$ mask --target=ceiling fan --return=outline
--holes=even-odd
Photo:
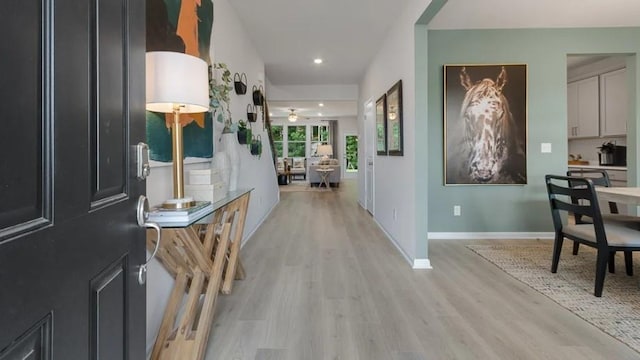
[[[298,119],[298,115],[295,113],[295,109],[293,108],[288,109],[291,111],[289,115],[288,116],[288,120],[291,122],[296,122]]]

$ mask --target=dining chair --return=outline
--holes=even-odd
[[[591,179],[595,186],[611,187],[610,179],[606,170],[600,169],[571,169],[567,171],[567,176],[577,176]],[[640,230],[640,218],[628,215],[620,214],[616,203],[609,201],[608,204],[610,214],[603,214],[603,220],[605,223],[610,222],[617,222]],[[633,260],[631,251],[624,252],[625,262],[625,268],[628,275],[633,275]],[[593,222],[590,218],[574,214],[574,219],[577,224]],[[612,253],[609,265],[609,272],[615,273],[615,253]],[[574,241],[573,248],[573,255],[577,255],[580,243]],[[577,199],[572,199],[575,203]]]
[[[584,245],[597,249],[595,284],[594,294],[597,298],[602,295],[604,280],[611,254],[616,251],[640,251],[640,233],[635,229],[621,223],[611,222],[604,224],[593,181],[588,178],[572,177],[557,175],[546,175],[545,180],[555,233],[552,261],[551,272],[556,273],[557,271],[564,238],[569,239]],[[592,218],[592,223],[581,223],[571,224],[566,222],[561,215],[562,212],[575,214]]]

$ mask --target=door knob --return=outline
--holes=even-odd
[[[156,230],[157,236],[157,240],[153,251],[150,257],[146,261],[146,262],[138,267],[138,272],[137,279],[139,284],[142,285],[146,284],[147,267],[150,261],[155,257],[160,246],[161,238],[161,227],[156,223],[152,222],[148,222],[149,205],[148,200],[143,194],[139,198],[137,208],[137,222],[139,226],[146,228],[151,228]]]

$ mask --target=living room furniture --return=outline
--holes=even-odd
[[[321,168],[330,168],[334,170],[328,175],[328,180],[330,185],[335,187],[339,187],[340,183],[341,175],[341,167],[337,159],[330,159],[328,160],[321,160],[309,166],[309,182],[312,186],[320,184],[322,179],[316,169]]]
[[[306,180],[307,174],[307,162],[306,158],[289,158],[290,164],[291,166],[289,172],[290,181],[300,177],[304,180]]]
[[[611,260],[611,255],[617,251],[624,251],[626,256],[626,252],[640,251],[640,234],[638,230],[621,223],[610,222],[605,224],[601,213],[595,188],[592,180],[585,178],[554,175],[546,175],[545,179],[555,232],[555,238],[553,251],[551,273],[557,272],[563,241],[565,237],[569,239],[597,249],[596,270],[594,295],[599,298],[602,294],[607,265]],[[570,213],[591,218],[593,223],[574,224],[564,223],[560,212]],[[630,262],[626,259],[628,275]]]
[[[165,268],[176,280],[169,299],[151,356],[151,360],[168,359],[200,360],[204,358],[206,347],[212,327],[217,296],[219,291],[228,295],[232,290],[234,279],[244,279],[245,273],[239,258],[239,253],[245,222],[251,189],[229,192],[225,198],[212,204],[213,212],[203,218],[184,226],[176,226],[171,223],[159,223],[162,228],[162,240],[159,245],[158,258]],[[155,248],[157,239],[152,233],[147,238],[147,246],[151,251]],[[186,292],[186,303],[182,305]]]
[[[328,180],[328,176],[335,170],[333,168],[325,167],[318,167],[314,170],[319,174],[320,178],[320,182],[318,185],[319,188],[323,183],[325,186],[325,188],[330,190],[330,185]]]

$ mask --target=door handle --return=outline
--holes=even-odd
[[[157,236],[157,240],[153,251],[150,257],[146,261],[146,262],[138,267],[138,271],[137,278],[139,284],[142,285],[146,284],[147,267],[149,263],[156,255],[159,249],[161,240],[161,227],[156,223],[152,222],[148,222],[149,205],[148,200],[143,194],[139,198],[137,208],[137,222],[140,227],[149,228],[156,230]]]

